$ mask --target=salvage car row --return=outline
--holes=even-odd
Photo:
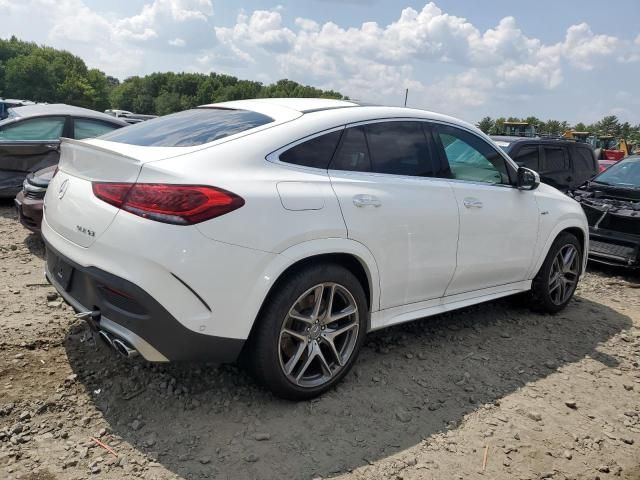
[[[527,293],[533,308],[554,313],[569,304],[585,266],[590,232],[601,243],[631,241],[639,232],[608,238],[605,230],[625,221],[638,221],[637,201],[622,199],[636,186],[638,159],[628,158],[589,181],[598,167],[592,151],[574,142],[534,139],[496,143],[474,127],[454,118],[415,109],[361,105],[355,102],[317,99],[258,99],[207,105],[112,131],[94,139],[62,139],[59,166],[52,171],[41,228],[47,249],[46,275],[55,288],[104,341],[125,356],[139,354],[149,361],[199,360],[232,361],[243,357],[258,380],[281,397],[299,399],[315,397],[339,382],[353,365],[367,332],[516,293]],[[597,258],[632,266],[628,250],[610,250]],[[540,177],[560,188],[570,180],[570,194],[583,203],[583,208],[560,190],[540,181]],[[602,213],[597,220],[585,214],[585,202]]]
[[[601,168],[593,150],[588,144],[562,139],[532,137],[492,136],[493,140],[519,165],[540,173],[541,181],[569,194],[582,204],[590,224],[593,241],[589,253],[591,259],[605,263],[634,267],[640,266],[640,183],[637,177],[637,157],[631,157],[599,180],[594,178]],[[99,136],[112,130],[155,117],[148,115],[140,115],[120,110],[109,110],[103,114],[92,110],[64,105],[33,104],[22,100],[6,104],[5,108],[13,106],[11,119],[0,122],[0,197],[14,197],[20,220],[25,227],[37,233],[40,229],[44,195],[58,163],[60,137],[80,139]],[[610,160],[607,167],[618,163]]]

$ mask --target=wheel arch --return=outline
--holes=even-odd
[[[589,237],[588,232],[588,226],[584,225],[578,225],[574,222],[563,222],[556,226],[556,227],[548,237],[545,245],[531,273],[531,279],[538,273],[554,242],[562,233],[569,233],[577,237],[582,247],[582,254],[581,273],[585,272],[588,254],[588,241]]]
[[[289,275],[306,267],[320,263],[333,263],[344,267],[353,273],[360,282],[365,292],[370,311],[378,310],[380,293],[378,269],[373,256],[367,248],[358,242],[346,239],[329,239],[325,240],[305,242],[289,248],[279,255],[277,263],[269,268],[263,277],[270,279],[269,285],[261,296],[261,302],[256,310],[249,337],[259,321],[262,310],[271,296]]]

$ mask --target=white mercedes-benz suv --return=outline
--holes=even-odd
[[[90,140],[62,140],[60,166],[47,191],[42,229],[47,249],[46,275],[67,302],[112,346],[125,355],[139,354],[147,360],[159,362],[193,359],[232,362],[242,355],[258,379],[279,396],[295,399],[312,398],[339,382],[351,367],[369,331],[529,290],[534,308],[556,313],[570,301],[586,262],[589,226],[578,203],[539,181],[536,172],[519,167],[477,128],[450,117],[416,109],[360,105],[354,102],[320,99],[257,99],[208,105],[145,122]]]

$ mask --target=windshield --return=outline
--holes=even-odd
[[[161,117],[127,127],[102,136],[101,139],[114,142],[144,146],[180,147],[201,145],[273,122],[273,119],[265,115],[252,111],[235,109],[203,107],[184,111]]]
[[[613,165],[599,175],[595,177],[593,181],[601,184],[631,188],[640,188],[640,159],[636,158],[637,159],[630,159],[622,160]]]

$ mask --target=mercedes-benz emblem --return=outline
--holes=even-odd
[[[68,187],[68,183],[69,183],[68,179],[65,179],[61,184],[58,191],[58,198],[61,199],[62,199],[66,192]]]

